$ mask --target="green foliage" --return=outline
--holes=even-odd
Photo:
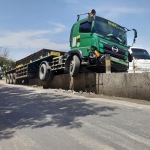
[[[13,67],[15,63],[13,60],[8,58],[9,54],[9,50],[8,52],[7,48],[4,48],[0,47],[0,67],[4,74],[5,74],[6,71],[12,68],[13,68]]]

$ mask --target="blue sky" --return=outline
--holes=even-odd
[[[105,1],[97,0],[0,0],[0,47],[6,47],[10,52],[10,58],[17,60],[22,58],[43,48],[60,50],[65,51],[69,51],[69,38],[70,30],[73,24],[77,19],[76,15],[82,13],[90,12],[93,8],[97,11],[97,15],[112,21],[122,26],[124,26],[130,29],[134,28],[137,29],[138,37],[134,46],[146,48],[150,52],[150,4],[149,0],[140,1],[142,0],[125,0],[127,1],[119,0],[109,0]],[[131,43],[133,33],[128,34],[129,43]]]

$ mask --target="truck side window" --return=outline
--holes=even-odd
[[[79,28],[79,32],[83,33],[87,33],[91,32],[91,23],[87,21],[82,23],[81,23]]]

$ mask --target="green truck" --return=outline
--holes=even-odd
[[[86,13],[88,16],[83,19],[79,19],[82,14],[78,15],[78,19],[73,25],[71,29],[70,36],[70,49],[68,52],[64,52],[55,50],[47,49],[43,49],[20,60],[16,61],[14,67],[10,70],[6,72],[6,83],[12,83],[10,84],[20,83],[21,80],[28,82],[29,80],[34,78],[38,78],[42,81],[47,81],[52,79],[54,75],[62,74],[65,73],[69,73],[71,77],[75,77],[78,73],[83,72],[91,72],[104,73],[106,70],[106,66],[105,59],[106,55],[110,55],[111,67],[111,72],[125,72],[128,70],[129,62],[133,60],[128,50],[131,47],[127,45],[127,32],[132,30],[130,30],[111,21],[98,16],[96,16],[96,12],[94,9],[90,13]],[[135,29],[132,29],[134,32],[133,44],[137,36],[137,33]]]

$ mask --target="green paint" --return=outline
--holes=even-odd
[[[104,49],[102,48],[104,48],[104,44],[103,43],[99,43],[99,47],[100,47],[99,51],[102,53],[104,53]]]
[[[120,64],[128,66],[128,62],[124,61],[123,60],[112,57],[111,56],[110,60]]]

